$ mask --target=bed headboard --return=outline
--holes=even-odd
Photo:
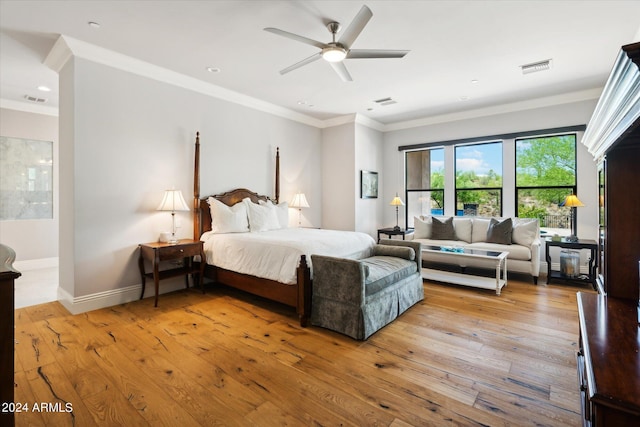
[[[194,203],[193,207],[194,217],[194,232],[193,239],[198,241],[203,233],[211,230],[211,215],[209,205],[207,201],[209,197],[213,197],[218,200],[227,205],[232,206],[246,198],[249,197],[252,202],[257,203],[261,200],[266,201],[270,200],[277,204],[279,201],[280,183],[279,174],[279,162],[280,158],[278,146],[276,149],[275,180],[275,196],[272,200],[269,196],[260,195],[247,189],[242,188],[236,189],[220,194],[200,198],[199,190],[200,188],[199,163],[200,149],[199,132],[196,133],[195,153],[194,176]]]
[[[257,203],[261,200],[264,201],[268,201],[272,200],[268,196],[260,195],[247,189],[240,188],[216,195],[208,196],[199,200],[201,228],[200,233],[197,238],[198,240],[203,233],[212,229],[211,225],[212,221],[210,209],[207,198],[212,197],[229,206],[232,206],[246,198],[249,197],[252,202]]]

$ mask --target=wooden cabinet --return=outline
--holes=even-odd
[[[15,259],[15,253],[11,248],[0,244],[0,354],[2,355],[0,365],[0,404],[9,404],[14,402],[14,346],[15,340],[14,321],[14,286],[15,280],[22,275],[13,268],[12,264]],[[0,425],[7,426],[13,426],[15,422],[13,408],[4,406],[0,410]]]
[[[608,426],[640,426],[640,338],[636,305],[633,301],[594,294],[578,293],[579,329],[579,350],[577,354],[577,364],[583,416],[585,426],[599,427]]]

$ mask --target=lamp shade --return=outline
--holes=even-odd
[[[390,203],[391,206],[403,206],[405,205],[401,198],[400,197],[396,195]]]
[[[157,209],[163,211],[189,211],[190,209],[186,203],[180,190],[165,190],[165,193],[163,199]]]
[[[577,197],[575,194],[570,194],[572,195],[567,196],[565,200],[564,205],[566,207],[583,207],[584,205]]]
[[[307,201],[306,197],[304,193],[298,193],[296,194],[295,194],[292,200],[289,204],[289,207],[296,208],[308,208],[310,207]]]

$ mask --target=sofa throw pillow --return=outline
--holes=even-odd
[[[512,245],[512,231],[513,233],[512,219],[508,218],[501,221],[494,218],[491,218],[487,232],[486,243],[494,243],[508,245]]]
[[[431,238],[431,219],[430,217],[423,219],[414,216],[414,239],[427,239]]]
[[[512,240],[514,244],[530,247],[535,240],[538,236],[539,232],[538,225],[538,219],[524,218],[514,218]]]
[[[450,217],[443,221],[435,217],[432,217],[431,232],[431,239],[436,240],[456,240],[456,236],[455,231],[453,224],[453,219],[454,218]]]

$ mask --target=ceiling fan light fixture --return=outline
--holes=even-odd
[[[346,49],[339,46],[329,46],[322,49],[322,57],[328,62],[340,62],[346,58],[347,53]]]

